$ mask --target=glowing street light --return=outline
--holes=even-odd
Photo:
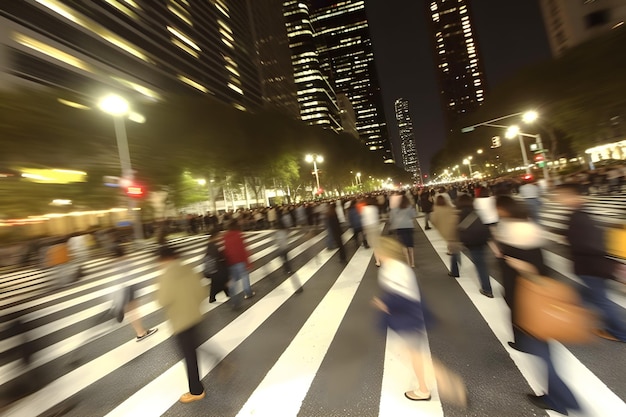
[[[129,112],[129,102],[122,97],[114,94],[111,94],[101,99],[98,105],[101,110],[109,114],[113,117],[118,151],[122,173],[122,180],[127,182],[132,185],[134,178],[131,162],[125,126],[124,122],[124,118]],[[131,213],[135,213],[134,228],[135,238],[139,240],[143,238],[142,225],[140,219],[140,214],[138,210],[134,210],[135,206],[135,201],[129,198],[129,209]]]
[[[479,149],[475,152],[478,154],[482,154],[483,152],[483,150],[481,149]]]
[[[316,193],[319,192],[320,188],[319,174],[318,173],[317,163],[322,163],[324,159],[321,155],[313,154],[307,154],[305,158],[306,162],[310,163],[312,162],[314,166],[314,174],[316,178],[317,189]]]
[[[517,136],[519,140],[521,150],[526,173],[527,174],[531,173],[526,150],[525,145],[523,139],[523,135],[520,130],[519,126],[515,125],[511,125],[506,131],[504,136],[508,139],[512,139]],[[536,120],[536,114],[535,117]]]

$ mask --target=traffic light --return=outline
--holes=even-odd
[[[140,198],[144,197],[145,193],[145,190],[143,186],[139,184],[133,183],[126,187],[126,192],[127,196],[134,198]]]
[[[545,158],[543,154],[536,154],[534,158],[535,162],[539,168],[543,168],[545,164]]]
[[[492,139],[492,143],[491,148],[497,148],[501,147],[501,140],[499,136],[494,136]]]

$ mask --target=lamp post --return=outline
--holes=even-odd
[[[362,185],[361,180],[361,173],[359,172],[357,172],[355,176],[357,185]]]
[[[527,111],[525,112],[519,112],[504,116],[463,128],[460,132],[465,133],[470,132],[481,126],[503,128],[507,129],[506,133],[506,137],[510,139],[518,137],[519,141],[526,173],[530,175],[530,166],[527,155],[523,137],[530,137],[535,138],[538,149],[539,148],[544,161],[543,171],[544,177],[547,181],[549,178],[549,173],[546,162],[545,154],[540,134],[533,135],[520,132],[519,126],[508,126],[493,124],[494,122],[513,117],[521,116],[524,123],[530,124],[537,120],[539,116],[536,111]]]
[[[129,104],[125,99],[114,94],[103,97],[99,103],[100,109],[113,117],[116,139],[122,174],[122,180],[128,184],[132,184],[134,177],[131,162],[125,126],[124,122],[124,118],[129,112]],[[133,218],[134,234],[136,240],[143,240],[143,233],[141,221],[141,216],[139,212],[135,213],[135,201],[131,198],[127,196],[129,209]]]
[[[313,194],[317,194],[318,191],[319,193],[320,188],[320,184],[317,163],[322,163],[324,158],[320,155],[314,154],[309,154],[305,156],[305,160],[310,163],[312,162],[314,167],[314,174],[316,178],[317,189],[315,193]]]

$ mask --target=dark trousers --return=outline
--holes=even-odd
[[[291,265],[288,256],[288,250],[279,250],[279,255],[283,261],[283,268],[284,272],[288,274],[292,272]]]
[[[475,265],[479,278],[480,284],[482,289],[487,292],[492,293],[492,288],[490,282],[489,275],[485,258],[485,252],[486,246],[474,246],[472,247],[468,247],[472,261]]]
[[[453,276],[458,277],[459,275],[460,253],[452,253],[450,256],[450,272]]]
[[[204,392],[204,388],[200,380],[198,367],[196,350],[198,346],[197,327],[193,325],[191,328],[187,329],[180,333],[176,334],[176,340],[183,354],[187,371],[189,390],[190,394],[198,395]]]
[[[605,329],[611,334],[622,341],[626,341],[626,325],[622,320],[620,316],[620,308],[607,297],[606,279],[587,275],[579,275],[580,279],[584,282],[585,286],[581,286],[581,294],[584,302],[599,310],[605,323]]]
[[[549,405],[555,410],[562,413],[566,412],[567,409],[578,410],[580,407],[576,399],[571,391],[557,373],[553,363],[551,359],[550,350],[548,342],[537,339],[520,330],[516,336],[516,343],[518,343],[521,350],[530,354],[535,355],[542,359],[545,363],[547,369],[548,387],[544,400]]]

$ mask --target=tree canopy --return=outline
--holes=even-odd
[[[318,168],[327,188],[338,189],[350,185],[353,177],[350,171],[360,171],[379,178],[393,177],[400,181],[408,181],[409,175],[394,165],[383,164],[382,155],[370,151],[358,140],[347,134],[338,134],[274,113],[263,111],[255,112],[241,111],[207,96],[175,96],[171,95],[158,102],[135,100],[130,107],[145,117],[145,124],[124,120],[132,163],[137,179],[153,190],[169,187],[179,204],[198,200],[198,195],[184,195],[191,177],[212,179],[220,186],[234,182],[254,181],[270,187],[295,187],[300,183],[312,183],[311,166],[303,160],[308,152],[324,155],[325,161]],[[0,141],[2,148],[0,155],[0,168],[7,169],[28,166],[74,169],[88,172],[89,181],[81,185],[82,207],[94,207],[111,203],[111,191],[102,187],[102,175],[119,176],[120,168],[113,118],[98,109],[95,103],[83,103],[90,108],[75,108],[62,103],[57,99],[76,101],[65,92],[45,90],[20,90],[0,93]],[[9,208],[10,194],[3,194],[0,215],[41,213],[41,206],[53,195],[47,192],[41,193],[41,204],[24,207],[14,200]],[[70,185],[56,187],[54,195],[69,194]],[[13,180],[10,184],[5,181],[2,186],[10,191],[21,182]],[[51,190],[45,185],[36,183],[38,190]],[[103,200],[103,193],[110,197]]]

